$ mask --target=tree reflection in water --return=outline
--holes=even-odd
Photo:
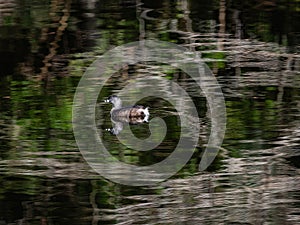
[[[0,4],[0,206],[0,223],[55,224],[157,224],[189,223],[194,224],[216,223],[279,224],[295,224],[300,220],[299,215],[299,114],[300,59],[299,50],[299,3],[295,1],[258,1],[255,6],[252,1],[208,0],[176,1],[63,1],[59,0],[37,1],[2,0]],[[193,99],[198,108],[201,125],[199,144],[193,158],[178,174],[171,179],[154,187],[133,187],[117,185],[103,179],[88,167],[79,152],[74,139],[71,126],[73,97],[77,84],[85,70],[97,57],[113,47],[146,38],[155,38],[179,44],[193,51],[199,52],[219,81],[226,99],[227,115],[227,131],[222,150],[207,172],[199,174],[197,167],[209,133],[210,121],[206,99],[201,97]],[[161,160],[168,156],[176,143],[180,130],[176,113],[171,106],[161,101],[151,101],[154,112],[165,119],[168,126],[167,138],[159,150],[143,154],[134,152],[116,144],[114,136],[103,134],[109,144],[113,145],[111,152],[122,161],[139,165],[148,165]],[[197,90],[187,75],[175,68],[135,65],[129,65],[115,75],[115,80],[110,80],[99,97],[107,96],[127,83],[138,74],[155,74],[176,81],[192,95]],[[147,127],[141,124],[133,127],[134,132],[149,135]],[[109,118],[98,118],[102,129],[111,125]]]

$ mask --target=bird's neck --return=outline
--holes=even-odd
[[[118,101],[114,102],[113,109],[120,109],[122,107],[122,103],[121,100],[116,100]]]

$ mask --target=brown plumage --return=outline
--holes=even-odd
[[[147,122],[150,114],[149,115],[148,107],[145,107],[140,105],[136,105],[128,107],[122,107],[122,103],[120,98],[115,95],[113,95],[108,98],[105,102],[109,102],[113,104],[113,108],[111,110],[111,116],[113,120],[128,122],[132,124],[136,124],[131,122],[133,121],[140,122],[141,119],[143,122]]]

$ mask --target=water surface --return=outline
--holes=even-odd
[[[254,3],[250,1],[237,2],[227,1],[163,1],[159,2],[143,1],[76,1],[51,1],[25,2],[8,0],[0,4],[0,10],[7,10],[0,14],[0,209],[0,224],[300,224],[300,178],[299,174],[300,156],[300,100],[299,3],[295,1],[289,2],[262,1]],[[199,53],[219,81],[225,97],[227,114],[227,131],[222,148],[212,165],[204,173],[197,170],[210,133],[210,117],[206,99],[199,91],[188,75],[178,69],[165,66],[142,63],[125,67],[108,81],[99,96],[97,116],[98,129],[103,131],[102,137],[112,154],[122,161],[136,165],[150,165],[166,158],[177,144],[180,133],[179,116],[174,107],[164,100],[157,98],[148,98],[141,100],[140,104],[150,105],[151,116],[158,116],[164,119],[168,127],[168,133],[162,144],[156,150],[141,153],[121,145],[115,137],[104,130],[112,126],[109,115],[110,105],[102,103],[106,97],[119,91],[132,79],[150,74],[177,82],[188,91],[199,110],[200,136],[195,152],[188,164],[169,180],[151,187],[133,187],[116,184],[101,177],[90,168],[78,150],[72,131],[72,111],[73,97],[78,83],[86,68],[100,55],[116,46],[134,41],[153,38],[173,42]],[[130,127],[139,138],[146,138],[149,134],[148,124]]]

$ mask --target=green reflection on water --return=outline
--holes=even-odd
[[[32,77],[38,76],[44,58],[48,53],[58,25],[57,18],[61,13],[62,0],[56,11],[52,9],[49,1],[15,1],[19,4],[14,9],[14,13],[3,18],[0,25],[1,80],[0,85],[0,168],[1,172],[0,181],[0,217],[10,218],[7,222],[15,223],[25,216],[29,224],[41,224],[41,218],[53,219],[53,224],[61,222],[68,224],[89,224],[95,219],[91,216],[103,209],[117,209],[123,206],[148,201],[127,199],[123,196],[145,195],[149,194],[156,195],[155,205],[163,192],[159,190],[129,188],[116,185],[102,179],[94,174],[86,173],[89,169],[80,167],[85,163],[79,153],[72,134],[71,111],[73,96],[79,78],[69,77],[70,75],[80,77],[95,58],[114,46],[138,40],[140,32],[135,8],[124,7],[113,1],[99,1],[100,6],[92,10],[96,17],[85,17],[83,13],[90,12],[79,1],[73,2],[73,7],[64,36],[58,43],[57,58],[53,58],[53,67],[49,74],[51,82],[43,83],[32,81]],[[226,138],[224,146],[229,153],[229,158],[245,158],[254,164],[256,160],[244,155],[244,150],[258,150],[277,145],[270,143],[274,139],[278,139],[283,132],[279,126],[287,129],[299,121],[298,101],[299,89],[296,85],[284,88],[282,101],[277,95],[278,87],[265,85],[265,91],[251,86],[242,90],[235,90],[246,95],[235,98],[227,98],[226,102],[228,118]],[[236,19],[240,19],[243,25],[241,38],[256,38],[260,40],[276,42],[286,46],[299,45],[299,0],[287,1],[283,0],[270,7],[266,5],[253,5],[253,1],[227,1],[226,32],[235,35]],[[190,40],[182,40],[178,34],[169,32],[171,21],[176,22],[178,31],[186,31],[190,34],[218,32],[218,27],[210,23],[218,20],[219,1],[206,1],[190,0],[188,8],[184,8],[181,1],[174,2],[166,1],[148,2],[145,6],[157,8],[156,20],[146,22],[144,29],[147,38],[157,37],[163,40],[183,44]],[[167,123],[172,131],[167,136],[169,143],[165,151],[140,154],[117,144],[115,139],[106,132],[105,136],[110,143],[112,154],[129,163],[144,165],[160,160],[167,156],[172,146],[178,137],[178,129],[176,117],[167,117]],[[260,202],[262,198],[271,209],[263,212],[276,222],[277,210],[281,207],[277,200],[274,205],[269,204],[275,196],[262,189],[255,189],[250,193],[242,193],[251,196],[255,193],[264,193],[261,199],[247,199],[251,204],[245,206],[254,210],[262,208],[255,201]],[[185,178],[196,173],[205,140],[201,140],[193,158],[180,172],[175,178]],[[213,52],[217,46],[200,45],[195,50],[204,51],[203,58],[222,60],[228,56],[222,52]],[[251,178],[233,177],[226,187],[240,180],[242,184],[238,187],[220,195],[216,202],[227,202],[235,204],[225,197],[230,193],[240,193],[241,189]],[[224,149],[218,156],[208,171],[218,171],[227,165],[223,160]],[[275,188],[289,182],[282,182],[265,171],[261,176],[269,176],[270,180],[265,186]],[[229,69],[224,61],[208,62],[211,69],[222,70]],[[174,79],[174,69],[165,67],[166,79]],[[118,213],[103,211],[108,215],[106,223],[117,223],[117,218],[108,216]],[[292,196],[295,192],[285,192],[284,188],[273,191],[283,196]],[[104,88],[103,96],[108,96],[112,91],[112,86]],[[226,204],[223,209],[230,215],[235,218],[239,213],[231,214]],[[197,218],[201,207],[197,206],[194,212]],[[175,199],[183,195],[180,191],[173,195]],[[191,30],[187,30],[189,21],[186,16],[191,20]],[[260,185],[259,182],[253,181],[250,186]],[[189,185],[185,186],[181,184],[186,194]],[[179,205],[179,209],[184,212],[185,205]],[[238,18],[234,17],[238,11],[242,12]],[[205,216],[212,215],[211,211],[206,211]],[[278,170],[285,168],[288,165],[281,165]],[[200,189],[195,195],[197,196],[204,190]],[[274,79],[271,71],[269,79]],[[256,172],[255,168],[246,172]],[[246,218],[244,210],[241,218]],[[20,69],[22,76],[16,74]],[[295,138],[294,147],[299,140]],[[200,176],[199,184],[204,182]],[[148,127],[139,127],[144,131]],[[53,158],[57,161],[45,161]],[[175,201],[168,204],[173,207]],[[287,145],[293,141],[288,139]],[[221,215],[221,223],[225,221]],[[140,129],[135,127],[137,134]],[[214,202],[213,196],[209,201]],[[67,72],[60,70],[67,68]],[[215,192],[221,191],[217,187]],[[192,212],[191,207],[187,213]],[[108,107],[105,112],[109,113]],[[296,128],[291,129],[296,132]]]
[[[48,87],[44,87],[39,82],[27,80],[13,80],[9,81],[9,92],[7,98],[7,104],[11,106],[5,114],[9,114],[8,120],[6,125],[8,128],[5,134],[6,138],[1,148],[1,152],[3,152],[2,159],[20,159],[20,156],[26,151],[32,152],[37,151],[65,151],[69,141],[73,141],[72,132],[72,105],[74,89],[74,81],[70,78],[65,78],[54,82]],[[6,97],[1,95],[1,98]]]

